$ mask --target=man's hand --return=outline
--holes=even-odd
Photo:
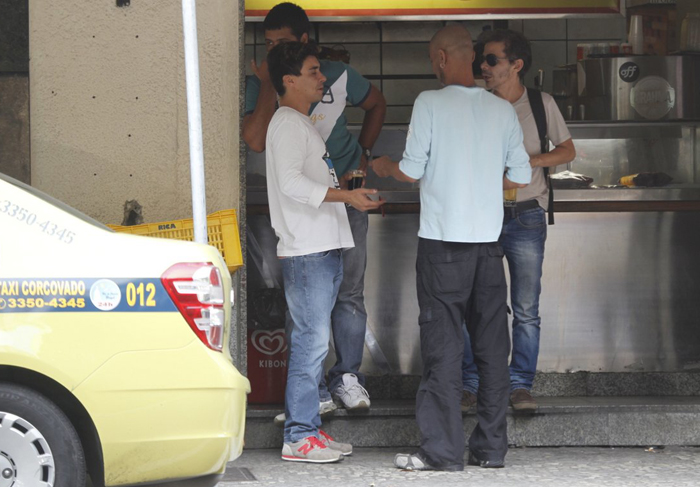
[[[251,62],[251,68],[255,76],[260,79],[261,83],[271,83],[268,66],[266,59],[261,61],[259,66],[254,59]]]
[[[530,166],[533,168],[543,166],[542,161],[539,156],[532,156],[530,160]]]
[[[399,167],[399,163],[393,161],[387,156],[382,156],[375,159],[370,163],[370,166],[379,177],[392,177],[398,181],[403,182],[414,183],[418,181],[408,176],[401,171]]]
[[[371,161],[370,166],[377,175],[382,178],[392,176],[394,168],[393,166],[397,164],[397,163],[393,161],[387,156],[382,156]]]
[[[379,199],[377,202],[369,198],[369,195],[373,195],[379,192],[375,189],[370,189],[360,188],[351,191],[347,191],[346,202],[355,208],[360,211],[366,211],[376,209],[382,206],[387,201]]]

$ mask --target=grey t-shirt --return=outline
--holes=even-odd
[[[523,133],[525,150],[531,157],[542,153],[536,124],[526,90],[524,90],[523,94],[513,105],[516,111]],[[547,135],[552,144],[559,145],[572,137],[554,100],[548,93],[542,93],[547,122]],[[526,187],[518,189],[517,196],[517,201],[524,201],[536,199],[541,207],[546,210],[548,209],[548,187],[541,167],[532,168],[532,176],[530,184]]]

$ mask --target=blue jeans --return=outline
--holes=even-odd
[[[356,374],[360,385],[365,386],[365,376],[359,372],[364,350],[367,315],[364,303],[364,278],[367,260],[367,250],[368,214],[350,207],[346,207],[355,247],[343,251],[343,278],[338,293],[337,299],[331,315],[333,337],[337,361],[328,373],[328,384],[330,384],[330,391],[322,372],[319,378],[319,398],[322,403],[332,400],[331,391],[335,391],[342,382],[342,375],[346,373]],[[292,321],[288,314],[285,326],[288,338],[291,337]]]
[[[360,384],[364,387],[365,377],[359,371],[362,362],[365,340],[367,317],[364,301],[364,278],[367,260],[367,250],[368,214],[347,206],[347,213],[354,241],[355,247],[351,249],[343,251],[343,278],[338,294],[337,300],[332,312],[332,331],[337,360],[334,366],[328,371],[328,384],[331,391],[335,391],[342,382],[342,374],[351,373],[356,375]],[[322,395],[326,383],[322,383],[319,387]]]
[[[510,364],[511,392],[519,388],[530,390],[534,380],[539,352],[541,319],[539,315],[539,299],[541,291],[541,279],[547,228],[545,211],[541,208],[533,208],[520,213],[513,219],[506,213],[499,242],[502,246],[509,265],[511,306],[513,311],[512,334],[512,356]],[[465,342],[462,372],[463,389],[476,394],[479,385],[477,368],[474,362],[470,341],[465,329]]]
[[[321,424],[319,413],[319,382],[323,372],[323,363],[328,351],[331,312],[336,299],[343,274],[343,264],[342,253],[340,249],[281,259],[286,300],[293,323],[293,328],[289,342],[290,349],[287,384],[285,394],[285,410],[286,418],[284,432],[284,443],[296,442],[309,436],[318,436],[318,429]]]

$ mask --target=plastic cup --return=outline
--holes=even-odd
[[[504,206],[509,207],[515,207],[517,200],[517,187],[512,189],[508,189],[503,191],[503,198]]]
[[[633,15],[631,18],[629,35],[628,40],[632,45],[632,50],[634,55],[639,55],[643,54],[643,32],[642,15]]]

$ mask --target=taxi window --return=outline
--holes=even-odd
[[[108,231],[113,232],[113,230],[103,224],[79,211],[37,189],[8,176],[0,172],[0,179],[10,184],[23,190],[47,203],[48,203],[58,208],[87,223]]]

